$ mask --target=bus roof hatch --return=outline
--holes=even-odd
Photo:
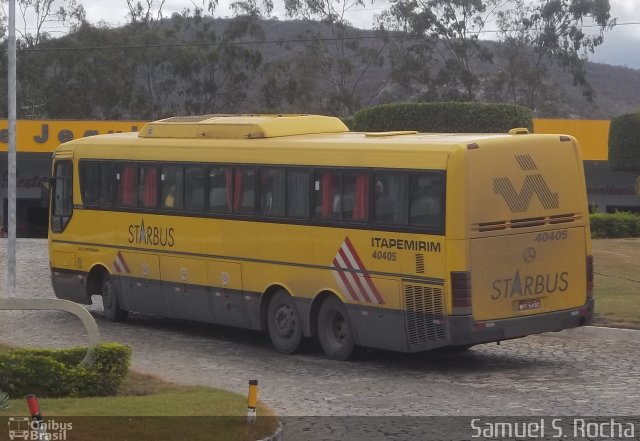
[[[213,114],[211,115],[174,117],[147,123],[140,132],[139,136],[145,138],[179,138],[214,139],[245,139],[268,138],[297,135],[327,133],[348,132],[348,128],[339,118],[315,115],[233,115]]]

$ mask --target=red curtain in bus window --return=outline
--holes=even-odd
[[[157,170],[154,166],[153,168],[145,168],[144,188],[143,203],[143,207],[156,207],[157,203]]]
[[[368,219],[369,183],[367,174],[359,174],[356,178],[355,195],[354,206],[352,215],[354,220],[366,220]]]
[[[243,177],[241,169],[235,169],[234,180],[234,195],[233,204],[234,212],[240,211],[240,205],[242,201],[243,183]]]
[[[120,200],[123,205],[134,205],[135,189],[135,173],[136,169],[135,166],[125,165],[122,170],[120,194]]]
[[[322,194],[322,198],[321,213],[323,218],[331,218],[333,214],[334,188],[334,175],[331,173],[322,173],[321,178]]]

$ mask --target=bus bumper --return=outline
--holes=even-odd
[[[549,332],[554,332],[591,324],[595,303],[594,299],[588,299],[586,304],[579,308],[529,316],[480,322],[475,322],[472,316],[455,316],[449,317],[449,328],[451,345],[460,346],[499,341],[518,338],[533,334]]]
[[[90,297],[86,293],[86,289],[85,285],[86,279],[86,274],[81,272],[57,268],[50,268],[51,281],[54,293],[58,299],[70,300],[79,303],[88,305],[92,304]]]

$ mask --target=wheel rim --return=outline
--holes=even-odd
[[[297,323],[294,310],[288,305],[281,305],[277,310],[275,316],[275,329],[278,335],[284,339],[289,339],[293,336],[296,331]]]
[[[332,341],[336,344],[340,345],[344,345],[349,336],[350,331],[347,323],[344,316],[340,312],[336,311],[330,316],[329,336]]]

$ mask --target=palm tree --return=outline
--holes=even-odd
[[[9,396],[6,392],[0,391],[0,410],[4,410],[9,408]]]

